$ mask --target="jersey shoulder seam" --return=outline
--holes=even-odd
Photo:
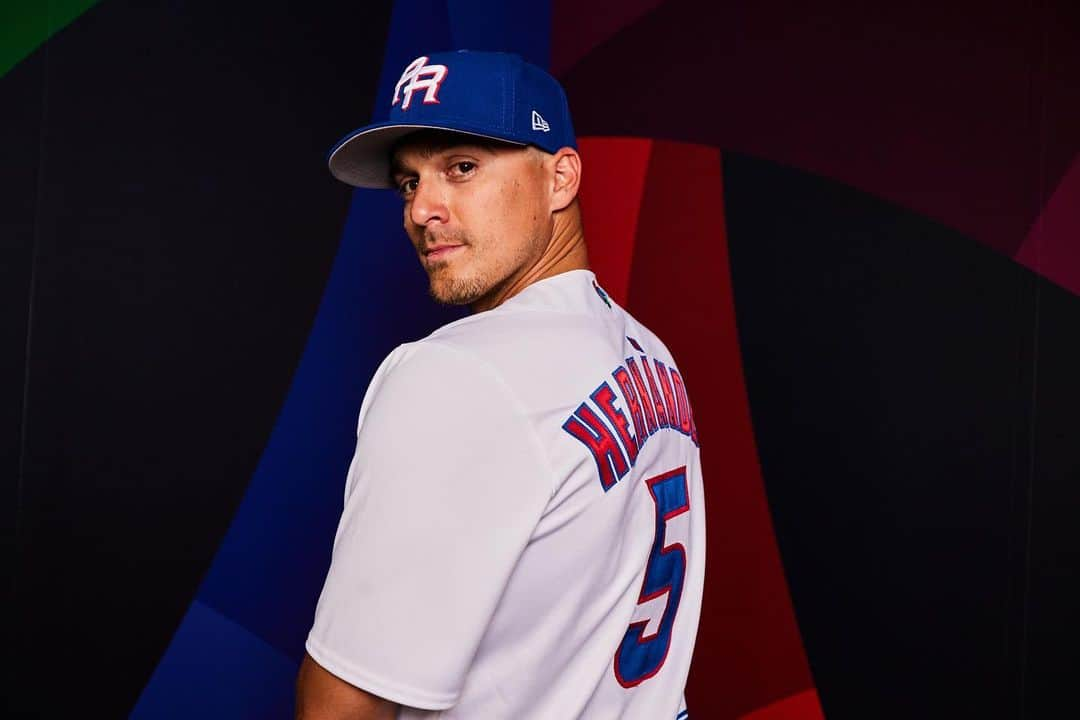
[[[593,318],[595,314],[583,309],[577,310],[561,308],[539,307],[525,307],[497,308],[461,318],[441,326],[424,338],[415,342],[421,342],[430,339],[438,339],[441,334],[455,330],[489,322],[495,322],[503,318],[509,318],[517,314],[547,314],[570,317]],[[620,306],[619,309],[625,311]]]

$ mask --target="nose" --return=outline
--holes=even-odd
[[[445,223],[450,218],[445,194],[437,181],[430,180],[426,182],[421,180],[417,185],[409,204],[410,221],[419,226],[426,226],[432,223]]]

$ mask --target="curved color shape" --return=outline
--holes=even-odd
[[[781,700],[742,716],[739,720],[825,720],[816,691],[808,690]]]
[[[709,568],[695,658],[687,691],[688,708],[711,718],[730,718],[814,686],[777,547],[762,479],[744,382],[731,281],[721,155],[715,148],[654,140],[638,222],[627,308],[663,338],[679,362],[695,405],[707,478],[708,548]]]
[[[135,718],[179,717],[232,718],[241,707],[253,718],[292,717],[291,688],[325,573],[340,510],[345,474],[355,443],[355,421],[366,385],[380,360],[397,344],[419,338],[464,312],[438,307],[426,297],[426,278],[401,230],[401,205],[394,193],[362,190],[354,193],[339,250],[312,331],[286,401],[240,507],[196,596],[132,713]],[[472,26],[460,17],[452,22],[451,13],[476,14],[476,2],[436,0],[401,0],[395,2],[376,99],[390,98],[402,67],[421,51],[456,47],[515,49],[534,60],[548,46],[531,35],[550,11],[542,2],[491,16],[506,27]],[[262,690],[280,701],[251,706]],[[178,703],[176,695],[185,688],[199,688]],[[292,672],[281,671],[283,658],[292,662]],[[231,627],[236,631],[217,633],[216,627]],[[214,662],[192,660],[209,656]],[[385,111],[377,104],[374,115]]]
[[[578,139],[584,167],[580,196],[583,215],[588,241],[590,266],[605,289],[617,302],[625,307],[627,302],[638,220],[652,146],[652,140],[637,138],[606,138],[586,137]]]
[[[594,0],[588,4],[588,12],[583,12],[579,3],[565,2],[554,2],[552,24],[556,31],[552,44],[551,72],[556,75],[563,75],[598,45],[619,32],[662,4],[664,0]]]
[[[980,3],[869,8],[836,2],[810,5],[795,2],[714,4],[698,0],[670,0],[610,37],[598,32],[592,53],[582,55],[564,77],[579,134],[630,135],[682,140],[749,154],[848,184],[948,226],[1012,256],[1040,209],[1029,188],[1058,185],[1080,143],[1080,98],[1072,90],[1080,65],[1070,32],[1080,21],[1078,5],[1061,3],[1053,20],[1022,4],[993,7]]]
[[[1074,160],[1071,167],[1053,193],[1016,255],[1017,261],[1075,294],[1080,295],[1080,154]]]
[[[387,35],[378,96],[387,99],[403,66],[423,51],[460,48],[512,50],[563,75],[586,162],[582,201],[594,268],[612,295],[668,342],[692,391],[708,469],[709,575],[688,698],[691,717],[816,720],[829,713],[942,710],[941,697],[1004,711],[1068,696],[1076,587],[1067,571],[1076,550],[1075,508],[1078,298],[1045,284],[1017,262],[1080,295],[1080,107],[1077,3],[871,7],[847,3],[708,3],[703,0],[501,3],[484,0],[397,0]],[[94,657],[65,699],[76,704],[108,673],[132,686],[101,707],[127,709],[147,677],[134,717],[290,717],[293,678],[328,562],[361,397],[378,361],[393,347],[459,316],[426,300],[424,276],[400,230],[400,204],[390,193],[354,193],[329,275],[340,204],[321,200],[343,189],[308,181],[283,192],[281,178],[317,168],[323,124],[352,93],[335,71],[375,67],[324,20],[288,4],[256,17],[209,3],[104,3],[19,66],[20,59],[86,10],[94,0],[15,1],[0,11],[0,85],[20,90],[13,108],[40,113],[40,146],[11,167],[37,169],[40,193],[26,202],[40,262],[37,333],[28,466],[37,463],[21,504],[36,543],[25,555],[21,609],[41,604],[18,628],[31,659]],[[299,281],[296,263],[265,263],[270,280],[306,285],[304,313],[282,315],[278,285],[240,282],[285,243],[320,262]],[[274,376],[282,392],[300,354],[285,401],[254,382],[258,403],[243,400],[238,375],[272,363],[262,342],[284,344],[286,325],[297,343]],[[232,156],[222,146],[271,115],[291,118]],[[216,336],[189,331],[212,315],[237,319]],[[170,592],[134,551],[158,546],[179,552],[152,557]],[[214,389],[203,406],[169,404],[198,385]],[[157,305],[181,283],[204,303]],[[178,253],[175,229],[184,230],[198,252]],[[154,446],[129,432],[137,426],[170,442]],[[259,315],[271,331],[245,335],[241,329]],[[186,453],[182,473],[158,447]],[[316,224],[305,207],[334,208]],[[331,45],[350,62],[309,50]],[[98,102],[97,126],[80,120]],[[214,402],[230,393],[235,416]],[[150,652],[126,652],[153,635]],[[368,118],[342,118],[342,132]],[[291,151],[260,152],[277,140]]]
[[[49,715],[63,717],[85,714],[91,697],[95,716],[116,718],[130,712],[184,617],[233,519],[272,431],[306,342],[340,238],[350,193],[325,174],[325,151],[345,118],[368,113],[390,13],[389,2],[339,9],[269,0],[252,9],[204,0],[167,3],[110,0],[95,6],[0,79],[0,157],[2,270],[28,279],[23,339],[17,345],[26,366],[4,380],[20,386],[23,423],[13,481],[19,476],[17,561],[13,572],[16,656],[5,717],[40,715],[40,698],[50,696]],[[49,667],[78,664],[58,695]],[[281,546],[268,544],[260,564],[279,562]],[[6,263],[8,245],[27,260]],[[202,654],[220,657],[222,646],[207,645]]]
[[[49,0],[45,3],[38,0],[8,0],[0,6],[0,78],[47,40],[96,4],[98,0]]]

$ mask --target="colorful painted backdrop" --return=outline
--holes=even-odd
[[[512,50],[551,70],[566,84],[586,166],[582,197],[594,268],[609,292],[669,342],[693,391],[708,483],[709,561],[704,613],[688,694],[691,717],[724,720],[969,717],[1034,719],[1071,705],[1080,644],[1080,536],[1073,517],[1080,502],[1080,98],[1080,9],[1064,0],[930,5],[669,0],[507,3],[476,0],[401,0],[372,3],[12,0],[0,6],[0,454],[9,610],[2,615],[11,664],[4,686],[7,717],[290,718],[295,673],[329,555],[360,399],[375,366],[389,350],[459,315],[427,301],[424,278],[399,230],[399,203],[389,192],[352,192],[325,173],[325,153],[342,134],[383,112],[400,68],[422,52],[453,48]]]

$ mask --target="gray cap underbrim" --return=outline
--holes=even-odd
[[[484,138],[517,145],[526,145],[518,141],[457,127],[447,127],[439,125],[382,123],[360,129],[347,136],[333,148],[328,158],[328,166],[331,173],[336,179],[355,187],[377,189],[389,189],[394,187],[390,174],[390,153],[396,141],[418,130],[441,130]]]

